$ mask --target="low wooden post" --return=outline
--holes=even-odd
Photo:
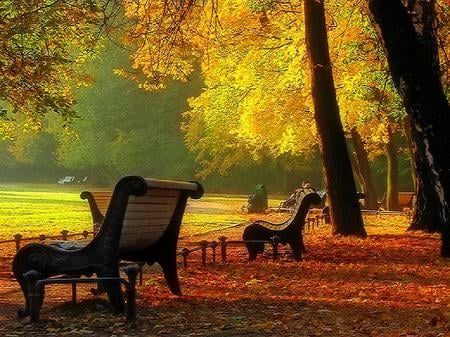
[[[210,245],[210,246],[212,249],[212,262],[215,263],[216,261],[216,249],[218,245],[217,241],[212,241]]]
[[[181,252],[183,259],[183,268],[186,269],[187,267],[187,258],[190,252],[191,251],[187,248],[183,248],[181,251]]]
[[[200,243],[202,255],[202,266],[205,267],[206,267],[206,250],[208,245],[208,241],[204,240],[203,239]]]
[[[278,260],[278,249],[279,243],[281,239],[281,237],[276,235],[272,237],[271,237],[273,248],[273,261]]]
[[[86,230],[85,229],[82,233],[82,234],[85,240],[86,238],[87,240],[87,238],[89,234],[90,233]]]
[[[62,230],[61,232],[62,238],[62,240],[67,241],[68,239],[68,235],[69,231],[67,230]]]
[[[226,239],[227,241],[227,237],[223,236],[220,236],[218,239],[220,243],[221,249],[221,258],[222,262],[226,262],[226,258],[227,254],[226,252],[227,244]]]
[[[21,239],[24,237],[20,234],[16,234],[13,236],[15,241],[16,253],[20,248]]]
[[[42,234],[40,235],[39,236],[39,241],[44,242],[46,238],[46,236]]]

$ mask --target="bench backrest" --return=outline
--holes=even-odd
[[[98,210],[104,215],[105,215],[109,205],[112,196],[112,192],[108,191],[99,191],[97,192],[92,192],[92,195],[95,200]]]
[[[120,243],[120,250],[139,250],[148,246],[154,243],[162,236],[164,232],[169,226],[177,210],[177,206],[185,208],[181,205],[179,206],[180,199],[183,190],[166,188],[151,188],[142,196],[138,197],[130,196],[128,200]]]
[[[319,205],[321,202],[321,198],[313,188],[304,188],[299,191],[297,198],[297,203],[296,207],[294,211],[294,216],[292,217],[286,222],[285,227],[289,227],[293,224],[299,224],[303,227],[305,220],[311,206],[314,205]]]
[[[164,241],[176,246],[180,227],[188,197],[196,199],[203,195],[203,189],[200,183],[150,179],[134,176],[130,176],[121,179],[112,193],[109,205],[103,220],[101,228],[93,241],[100,241],[112,250],[118,249],[121,256],[137,257],[139,253],[147,250],[164,237]]]
[[[305,221],[307,215],[311,206],[314,205],[320,205],[321,199],[314,189],[310,188],[302,188],[298,193],[297,204],[295,208],[292,216],[285,222],[276,224],[267,222],[261,222],[261,225],[272,230],[279,231],[284,231],[290,229],[297,230],[297,228],[303,228]]]
[[[80,195],[80,199],[87,199],[89,204],[93,223],[94,225],[94,233],[98,231],[97,224],[98,226],[102,223],[110,202],[112,195],[112,191],[83,191]]]

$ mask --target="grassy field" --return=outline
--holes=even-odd
[[[0,184],[0,241],[11,239],[14,234],[19,233],[26,237],[35,237],[41,234],[50,235],[58,235],[61,230],[65,229],[72,233],[80,233],[85,230],[92,231],[92,226],[88,203],[79,197],[81,190],[99,190],[93,187],[48,185],[40,184]],[[240,209],[247,203],[247,196],[231,195],[212,195],[205,195],[201,200],[190,200],[187,211],[184,218],[181,235],[188,236],[228,227],[248,220],[248,215]],[[278,205],[280,199],[269,200],[271,205]]]

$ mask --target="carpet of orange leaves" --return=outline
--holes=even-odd
[[[123,323],[124,317],[113,315],[96,300],[84,300],[83,305],[74,306],[60,303],[69,301],[67,288],[53,286],[48,292],[42,313],[49,319],[39,328],[34,330],[26,321],[17,320],[15,311],[23,301],[15,283],[7,279],[0,281],[0,318],[3,322],[0,334],[13,336],[28,335],[77,336],[261,336],[450,336],[450,261],[439,257],[439,236],[406,232],[407,222],[403,216],[365,216],[368,239],[331,237],[329,227],[322,226],[304,234],[307,251],[302,262],[294,262],[285,249],[279,261],[272,261],[269,249],[255,261],[248,262],[245,247],[229,247],[226,263],[212,263],[209,254],[207,267],[201,267],[199,252],[190,257],[187,269],[180,267],[179,273],[183,294],[181,298],[171,295],[158,268],[148,268],[145,273],[145,284],[138,287],[138,325],[128,329]],[[204,235],[194,240],[212,240],[221,235],[236,239],[240,237],[244,227],[240,226]],[[80,298],[90,298],[85,290],[81,290]]]

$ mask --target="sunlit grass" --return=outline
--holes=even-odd
[[[42,234],[49,235],[58,235],[64,229],[72,233],[80,233],[85,230],[92,231],[92,225],[88,203],[79,197],[81,190],[99,190],[93,187],[77,186],[64,186],[40,184],[0,184],[0,240],[7,240],[12,239],[13,235],[19,233],[26,237],[36,237]],[[237,195],[212,194],[204,196],[201,200],[190,200],[183,221],[181,236],[189,236],[229,227],[246,221],[249,217],[241,207],[247,205],[247,196]],[[269,200],[269,205],[279,205],[279,199]]]
[[[51,191],[46,184],[40,189],[36,186],[28,186],[24,187],[20,185],[8,186],[2,185],[0,193],[0,240],[11,239],[14,234],[19,233],[26,237],[38,236],[39,234],[51,235],[59,234],[61,230],[65,229],[71,232],[81,232],[84,230],[92,230],[92,225],[90,225],[90,215],[88,205],[85,201],[81,200],[79,196],[80,191],[73,191],[55,188]]]
[[[41,234],[50,235],[58,235],[64,228],[72,233],[80,233],[85,230],[92,231],[91,218],[88,203],[79,197],[81,191],[86,189],[93,190],[98,190],[97,188],[82,186],[66,186],[35,184],[2,184],[0,188],[0,240],[12,239],[14,234],[19,233],[26,237],[35,237]],[[242,207],[247,205],[247,195],[207,194],[199,200],[189,200],[181,229],[181,236],[187,237],[219,230],[240,224],[256,217],[266,217],[262,215],[249,215]],[[372,215],[364,217],[367,234],[395,234],[404,233],[408,225],[405,216],[392,216],[384,215],[380,217]],[[285,198],[281,196],[269,199],[269,206],[275,207]],[[277,222],[289,215],[280,215],[272,214],[268,220]]]

